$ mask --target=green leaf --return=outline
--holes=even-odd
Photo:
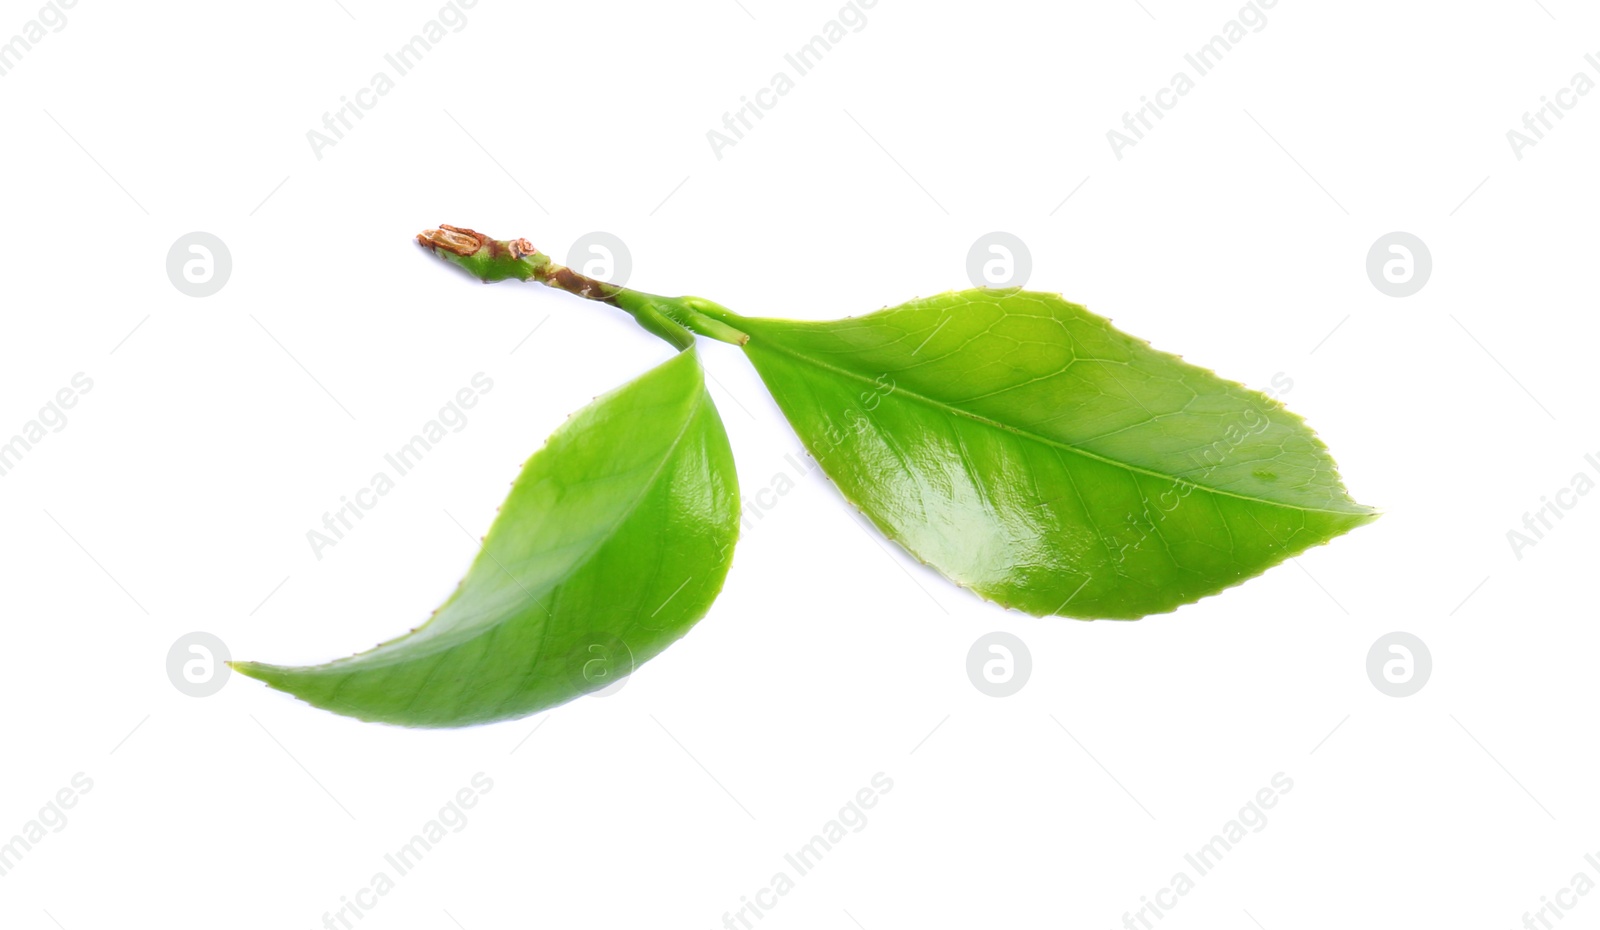
[[[816,323],[717,315],[749,335],[745,351],[808,449],[842,492],[888,536],[954,581],[1000,604],[1037,615],[1130,619],[1174,609],[1255,576],[1274,564],[1376,518],[1346,494],[1327,450],[1303,421],[1266,396],[1226,380],[1120,332],[1106,320],[1055,295],[1008,290],[971,290],[918,300],[859,318]]]
[[[365,720],[420,727],[464,726],[530,715],[612,683],[680,638],[707,612],[728,571],[738,528],[738,490],[729,442],[705,386],[697,355],[690,349],[578,412],[525,465],[461,585],[424,626],[367,652],[320,666],[289,667],[240,662],[235,669],[319,707]]]

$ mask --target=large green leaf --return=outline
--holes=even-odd
[[[1035,614],[1096,618],[1135,618],[1176,608],[1240,582],[1283,560],[1375,518],[1346,494],[1327,450],[1302,420],[1268,397],[1163,353],[1060,296],[1011,290],[973,290],[922,299],[866,316],[827,323],[717,316],[750,336],[745,351],[807,447],[844,494],[890,537],[957,583],[1005,606]]]
[[[413,726],[461,726],[525,716],[606,686],[678,639],[705,614],[727,575],[738,528],[738,491],[729,442],[706,389],[697,356],[692,348],[578,412],[527,462],[461,586],[423,627],[359,655],[310,668],[238,663],[236,669],[324,709],[366,720]]]

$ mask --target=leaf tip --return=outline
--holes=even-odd
[[[257,662],[247,661],[229,660],[225,664],[233,671],[250,678],[271,684],[269,678],[276,667]]]

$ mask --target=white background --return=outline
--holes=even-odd
[[[885,0],[720,160],[705,136],[840,10],[837,0],[536,4],[484,0],[319,160],[306,137],[439,10],[437,0],[135,5],[83,0],[0,79],[4,190],[0,435],[11,436],[79,371],[95,386],[0,482],[6,608],[0,650],[0,841],[82,772],[95,787],[0,882],[0,925],[9,928],[316,928],[479,771],[495,782],[469,819],[364,916],[362,928],[717,927],[879,771],[894,789],[760,924],[761,928],[1118,927],[1280,771],[1295,787],[1160,923],[1161,928],[1515,927],[1600,854],[1593,748],[1597,494],[1585,498],[1519,560],[1506,537],[1598,454],[1593,366],[1599,92],[1517,159],[1505,135],[1600,54],[1600,16],[1574,0],[1466,4],[1284,1],[1120,161],[1105,136],[1238,12],[1238,2],[962,3]],[[559,259],[582,233],[610,230],[632,249],[634,287],[709,296],[743,313],[829,319],[967,284],[966,250],[992,229],[1018,234],[1033,252],[1032,288],[1062,292],[1164,348],[1257,388],[1291,377],[1287,402],[1329,442],[1353,495],[1386,516],[1224,595],[1139,623],[1034,620],[978,601],[886,546],[815,472],[745,529],[725,591],[700,626],[622,688],[518,722],[448,733],[361,724],[309,708],[237,675],[213,698],[187,698],[166,677],[166,653],[181,634],[211,631],[239,658],[319,662],[414,627],[455,586],[519,465],[570,412],[670,354],[618,312],[531,285],[477,286],[419,250],[410,237],[443,221],[533,242]],[[748,497],[792,471],[799,444],[739,353],[712,343],[703,348]],[[344,541],[315,558],[305,536],[480,370],[495,389]],[[995,629],[1019,634],[1032,652],[1033,678],[1014,698],[985,697],[966,678],[967,648]],[[1433,652],[1433,678],[1412,698],[1385,697],[1366,677],[1368,647],[1393,629],[1420,635]],[[1431,247],[1433,276],[1415,297],[1384,297],[1364,271],[1369,246],[1400,229]],[[166,277],[168,247],[195,229],[226,241],[233,273],[214,297],[185,297]],[[38,13],[38,0],[3,2],[0,42]],[[1566,916],[1600,920],[1600,893]]]

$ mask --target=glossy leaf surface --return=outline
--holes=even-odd
[[[706,613],[728,571],[738,527],[738,491],[728,439],[706,389],[696,353],[690,349],[578,412],[524,466],[464,581],[428,623],[410,633],[361,654],[319,666],[294,668],[241,662],[236,669],[324,709],[366,720],[425,727],[461,726],[525,716],[607,686],[675,641]]]
[[[1372,520],[1376,514],[1347,496],[1328,451],[1303,421],[1269,398],[1153,348],[1060,296],[1011,290],[972,290],[922,299],[859,318],[820,323],[721,316],[751,336],[744,349],[806,446],[842,492],[886,534],[948,577],[994,601],[1035,615],[1131,619],[1173,609],[1252,577],[1284,559]]]

